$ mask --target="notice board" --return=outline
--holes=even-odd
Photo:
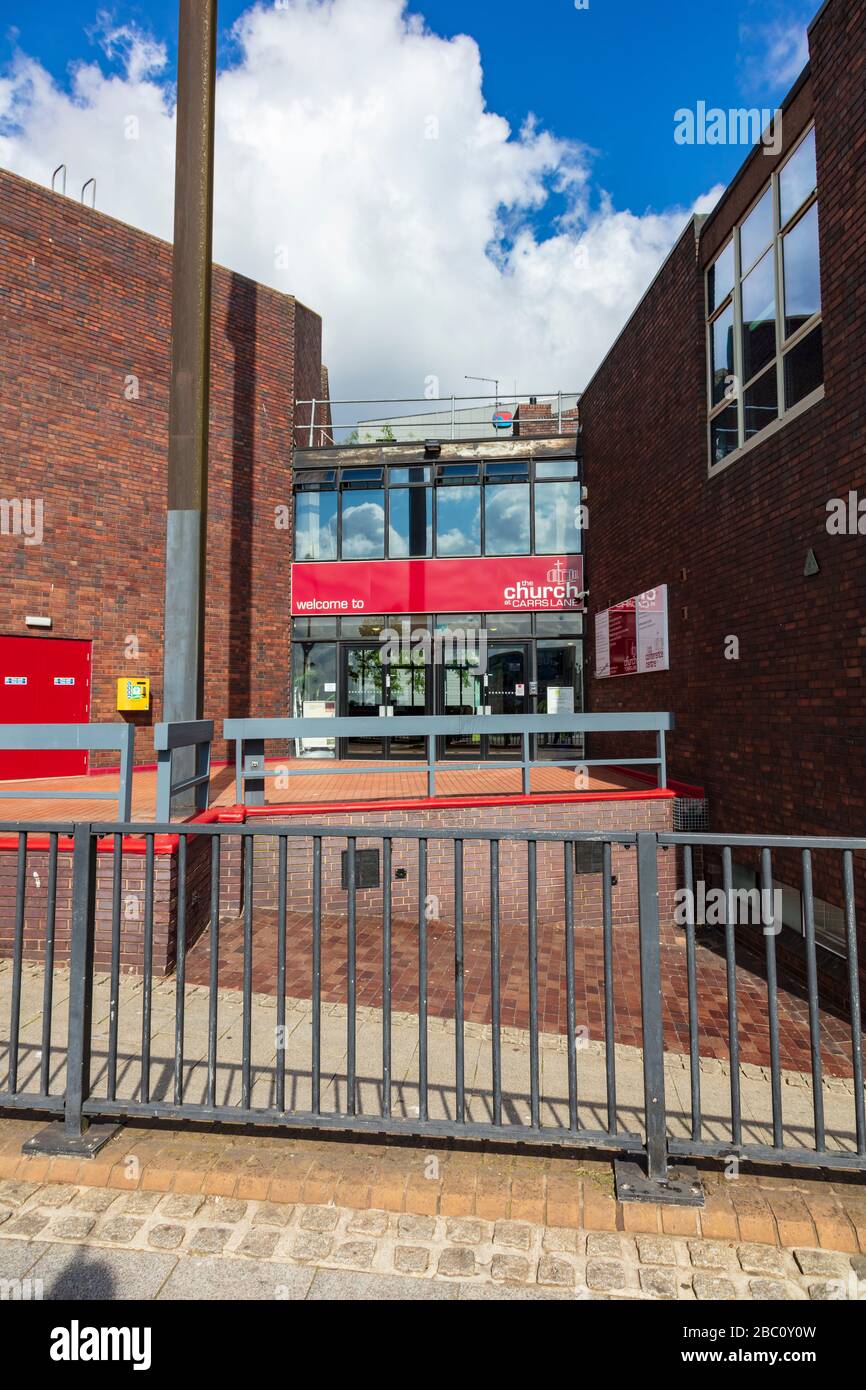
[[[606,609],[596,615],[596,677],[602,679],[669,669],[669,656],[667,606],[667,585],[661,585]]]

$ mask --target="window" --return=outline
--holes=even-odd
[[[724,311],[716,318],[711,328],[710,344],[711,352],[711,401],[714,406],[729,394],[734,375],[734,327],[733,304],[728,304]]]
[[[706,272],[709,450],[711,466],[715,467],[819,390],[823,382],[823,365],[814,129],[810,129],[770,182]]]
[[[389,490],[389,533],[388,552],[391,558],[426,557],[432,553],[432,521],[430,489],[422,487],[394,487]]]
[[[818,270],[818,225],[817,204],[813,203],[809,209],[783,238],[783,276],[786,338],[793,336],[820,310],[820,290]]]
[[[484,491],[485,551],[489,555],[509,555],[528,554],[530,550],[530,489],[528,483],[496,484],[487,483]]]
[[[452,486],[440,486],[436,492],[437,513],[436,540],[438,557],[481,555],[480,487]]]
[[[581,525],[581,485],[577,482],[540,482],[535,485],[535,554],[575,553],[580,550],[582,530]]]
[[[579,459],[498,458],[482,461],[462,460],[434,465],[382,466],[300,469],[295,473],[295,559],[309,561],[394,559],[572,553],[581,550],[581,492]],[[733,311],[729,309],[716,324],[713,350],[720,399],[733,370]],[[808,363],[798,363],[797,382],[808,379]],[[800,275],[799,303],[808,294]]]
[[[378,490],[343,494],[342,521],[342,559],[368,559],[383,558],[385,553],[385,524],[384,491]]]
[[[327,485],[320,490],[296,492],[295,525],[295,559],[299,561],[324,561],[337,559],[337,525],[338,495],[335,489],[327,490]]]
[[[578,463],[575,458],[567,459],[555,459],[539,458],[535,464],[535,474],[537,478],[562,479],[575,479],[578,474]]]

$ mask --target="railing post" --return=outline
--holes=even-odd
[[[314,443],[315,423],[317,404],[315,399],[311,401],[311,414],[309,430],[309,447],[313,447]]]
[[[637,832],[637,877],[646,1150],[646,1174],[635,1163],[617,1162],[616,1167],[617,1196],[621,1200],[642,1200],[694,1206],[703,1206],[703,1193],[696,1172],[682,1167],[675,1173],[669,1170],[664,1065],[664,1034],[661,977],[658,859],[658,840],[656,832]]]
[[[242,804],[252,806],[265,806],[265,743],[263,739],[248,739],[246,743],[247,754],[244,761],[244,774]]]
[[[427,736],[426,740],[428,761],[427,776],[427,790],[428,798],[432,800],[435,796],[435,769],[436,747],[436,736],[431,734]]]
[[[667,774],[665,733],[664,729],[657,730],[657,755],[659,762],[658,771],[659,787],[664,790],[667,786]]]
[[[522,779],[523,783],[523,794],[527,796],[531,794],[531,776],[529,754],[529,734],[525,731],[521,733],[522,753],[523,775]]]
[[[118,804],[118,814],[119,820],[125,823],[131,821],[132,803],[132,783],[133,775],[135,726],[129,723],[124,730],[120,752],[120,774]]]
[[[641,999],[646,1141],[649,1179],[663,1181],[667,1175],[667,1150],[664,1063],[664,1046],[660,965],[660,938],[658,893],[657,838],[653,832],[639,832],[637,838],[637,858]]]
[[[157,793],[156,816],[157,822],[166,824],[170,823],[171,813],[172,757],[172,749],[157,749]]]
[[[207,812],[210,792],[209,782],[211,769],[212,745],[210,740],[196,745],[196,776],[208,779],[195,786],[195,805],[197,813]]]
[[[83,1107],[90,1094],[91,1046],[96,882],[96,838],[89,823],[83,822],[74,826],[72,866],[72,913],[70,951],[67,1058],[64,1121],[53,1123],[24,1144],[23,1152],[29,1153],[92,1157],[119,1128],[115,1123],[90,1124],[83,1114]]]

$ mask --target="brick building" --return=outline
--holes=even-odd
[[[581,398],[582,441],[590,515],[587,549],[591,597],[587,648],[588,704],[592,710],[671,709],[678,722],[670,747],[675,776],[706,787],[713,831],[863,835],[866,793],[866,519],[853,520],[866,495],[866,0],[828,0],[809,28],[810,63],[784,102],[780,152],[756,146],[711,214],[689,224]],[[600,678],[593,654],[595,619],[601,611],[661,584],[668,586],[670,669],[616,679]],[[815,870],[819,938],[832,951],[842,946],[840,864],[822,860]],[[799,854],[776,856],[774,874],[787,887],[785,921],[799,929]],[[843,502],[848,524],[830,521]]]
[[[142,726],[136,749],[138,761],[153,760],[152,723],[161,718],[162,641],[171,295],[171,246],[8,173],[0,170],[0,341],[2,348],[0,439],[4,507],[0,538],[0,638],[92,644],[90,697],[84,719],[116,720],[116,678],[150,676],[153,698],[150,714],[129,716]],[[321,319],[297,300],[215,266],[212,335],[205,712],[209,718],[286,710],[290,636],[291,531],[277,525],[277,508],[291,506],[291,455],[297,400],[320,399],[328,394],[321,359]],[[36,535],[35,502],[41,502],[41,544]],[[50,619],[50,627],[27,626],[26,618]],[[30,718],[52,718],[42,707]],[[26,660],[19,641],[14,660]],[[23,718],[7,709],[1,718]]]

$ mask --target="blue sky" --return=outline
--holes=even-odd
[[[684,149],[674,158],[659,158],[660,149],[668,147],[673,110],[703,100],[717,106],[774,106],[790,85],[783,64],[781,81],[761,62],[768,29],[805,25],[818,8],[819,0],[729,0],[725,5],[705,8],[691,0],[591,0],[588,9],[577,11],[573,0],[543,0],[532,8],[513,0],[467,4],[465,0],[413,0],[409,7],[444,37],[467,32],[479,43],[484,69],[484,94],[488,104],[518,129],[530,111],[556,135],[582,140],[597,152],[597,175],[619,204],[639,210],[693,200],[711,184],[729,182],[743,158],[743,151],[726,147]],[[96,47],[88,35],[100,10],[109,12],[118,24],[133,21],[167,43],[171,63],[176,62],[177,0],[99,4],[97,0],[68,0],[63,5],[0,0],[0,62],[9,57],[15,42],[42,62],[60,83],[67,81],[70,62],[94,59]],[[242,0],[220,0],[221,63],[232,62],[231,25],[250,6]]]
[[[490,375],[535,390],[581,389],[694,211],[708,211],[749,152],[742,146],[676,144],[674,112],[697,106],[774,108],[794,81],[806,58],[805,31],[819,0],[735,0],[711,9],[687,0],[593,0],[582,10],[571,0],[544,0],[532,8],[509,0],[285,0],[258,4],[221,0],[214,251],[218,262],[298,297],[321,313],[336,394],[421,395],[433,380],[444,395],[465,388],[464,374]],[[177,0],[73,0],[49,5],[0,0],[0,165],[45,185],[60,160],[68,162],[71,197],[91,175],[97,178],[98,208],[166,239],[171,237],[174,145],[172,83],[176,65]]]

